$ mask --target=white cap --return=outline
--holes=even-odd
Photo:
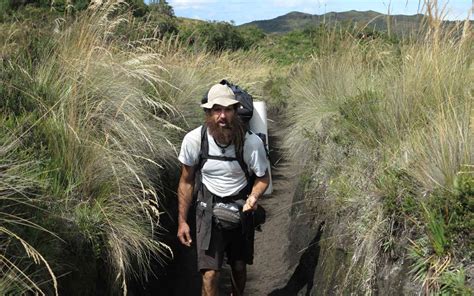
[[[207,96],[208,98],[208,102],[200,106],[207,109],[211,109],[215,104],[220,105],[226,107],[235,104],[239,103],[239,101],[235,100],[235,96],[232,90],[228,86],[220,84],[214,84],[210,89]]]

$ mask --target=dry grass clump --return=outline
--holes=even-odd
[[[132,274],[146,275],[151,256],[170,255],[165,246],[155,240],[153,235],[158,218],[149,206],[151,200],[157,201],[161,197],[160,184],[152,181],[165,165],[173,161],[175,153],[174,146],[169,137],[180,129],[168,120],[179,113],[172,105],[158,97],[157,89],[168,82],[162,79],[160,73],[166,70],[162,67],[159,53],[144,46],[122,50],[111,37],[114,27],[124,20],[113,16],[116,6],[109,6],[103,10],[83,16],[53,36],[51,49],[38,57],[42,61],[36,65],[28,64],[28,60],[19,61],[7,60],[8,71],[4,76],[12,80],[5,82],[7,96],[2,106],[2,119],[15,118],[10,124],[16,149],[12,153],[20,154],[27,149],[30,154],[26,157],[37,162],[41,172],[34,177],[44,185],[36,194],[36,205],[45,209],[41,214],[35,213],[32,219],[47,226],[69,245],[78,240],[83,240],[93,257],[85,260],[103,260],[110,269],[109,287],[116,287],[126,293],[128,280]],[[61,256],[67,256],[64,247],[43,247],[45,255],[55,262],[56,266],[62,266]],[[30,289],[37,290],[31,281]],[[28,169],[24,164],[19,170]]]
[[[27,175],[32,187],[14,190],[14,196],[28,197],[28,203],[22,203],[22,218],[31,221],[32,225],[17,224],[10,234],[3,232],[8,239],[1,245],[0,254],[12,263],[0,282],[1,290],[29,291],[48,294],[58,290],[54,281],[59,274],[59,292],[82,291],[86,294],[127,292],[130,280],[135,277],[146,279],[152,259],[171,255],[170,250],[156,238],[160,213],[154,205],[160,204],[170,184],[163,184],[161,173],[176,170],[176,156],[184,131],[195,127],[203,119],[199,105],[202,96],[211,85],[225,78],[258,94],[271,65],[253,52],[222,53],[214,55],[184,46],[172,38],[159,40],[145,36],[138,40],[129,40],[122,34],[131,20],[121,13],[123,3],[117,2],[86,13],[75,19],[58,20],[52,32],[35,32],[32,37],[45,36],[27,43],[15,26],[10,27],[7,39],[0,45],[2,62],[5,66],[1,73],[0,95],[5,99],[0,103],[0,121],[9,135],[2,133],[2,146],[22,161],[12,164],[19,176]],[[47,268],[32,267],[26,258],[13,263],[8,247],[16,239],[33,258]],[[0,188],[2,203],[9,196]],[[5,213],[11,214],[12,207],[6,202]],[[23,40],[27,46],[17,41]]]
[[[455,28],[450,32],[440,29],[427,30],[427,37],[414,42],[401,44],[398,48],[385,45],[376,40],[366,41],[354,40],[347,48],[327,57],[315,58],[300,70],[291,83],[292,99],[291,128],[288,132],[287,144],[296,160],[303,164],[316,176],[324,175],[328,180],[328,196],[333,202],[333,212],[350,213],[354,223],[347,227],[354,239],[353,267],[363,271],[358,285],[367,293],[372,292],[376,274],[376,261],[382,250],[390,248],[386,237],[402,234],[404,227],[413,227],[420,236],[436,237],[427,247],[434,252],[441,233],[429,226],[439,220],[448,221],[452,215],[466,215],[467,204],[463,206],[464,194],[472,195],[472,192],[455,193],[455,181],[473,162],[474,148],[472,136],[473,85],[474,77],[472,70],[472,34],[467,23],[465,28]],[[452,244],[443,246],[436,258],[448,256],[453,259],[446,271],[455,268],[462,258],[454,259],[455,249],[466,247],[462,239]],[[438,284],[424,287],[429,293],[440,291],[443,272],[439,272],[435,278]],[[458,235],[459,231],[439,223],[451,237]],[[431,205],[427,207],[429,215],[419,206],[422,201]],[[387,234],[395,220],[399,228]],[[454,201],[460,206],[455,208]]]
[[[15,147],[9,141],[8,135],[4,134],[0,137],[0,221],[2,222],[0,228],[0,262],[2,266],[0,273],[0,293],[4,295],[15,294],[22,294],[28,291],[32,291],[38,294],[45,295],[44,291],[34,279],[30,277],[27,271],[31,265],[42,265],[46,271],[50,276],[50,280],[53,284],[53,293],[58,296],[58,288],[56,276],[47,261],[38,250],[28,243],[28,238],[19,236],[15,231],[19,228],[27,228],[36,229],[48,234],[48,230],[33,222],[23,215],[24,209],[32,209],[35,205],[32,200],[36,196],[32,193],[44,184],[39,184],[35,178],[38,172],[31,168],[35,164],[28,162],[23,162],[16,158],[12,153]],[[26,260],[17,260],[22,257]]]
[[[262,54],[255,51],[243,51],[211,53],[204,51],[198,47],[194,48],[181,44],[177,36],[166,39],[153,41],[152,47],[160,49],[162,65],[167,69],[160,74],[170,84],[164,85],[158,90],[159,96],[180,110],[181,117],[175,118],[179,125],[190,129],[202,123],[202,111],[199,106],[201,99],[212,85],[223,79],[227,79],[232,83],[239,85],[249,92],[257,99],[269,99],[262,96],[262,88],[273,66]]]

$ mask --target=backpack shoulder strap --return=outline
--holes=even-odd
[[[250,180],[250,175],[248,169],[248,167],[244,160],[244,145],[242,145],[242,147],[241,151],[236,151],[236,157],[239,164],[241,168],[245,175],[247,182]],[[246,133],[252,134],[252,133],[249,129]],[[244,144],[245,142],[245,136],[244,138]]]
[[[207,133],[207,127],[205,124],[201,126],[201,136],[200,149],[197,170],[201,170],[207,160],[209,156],[209,149]]]
[[[204,164],[207,159],[206,157],[203,157],[203,154],[208,154],[207,136],[207,129],[205,125],[201,125],[201,135],[200,150],[198,156],[198,162],[195,167],[196,172],[195,170],[196,175],[193,193],[193,196],[199,198],[198,192],[202,190],[202,177],[201,170]]]

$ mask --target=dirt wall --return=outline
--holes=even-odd
[[[324,187],[320,190],[315,192],[310,195],[306,194],[301,190],[297,190],[293,198],[293,205],[290,211],[288,234],[289,245],[286,254],[291,274],[285,285],[274,290],[270,295],[364,295],[368,294],[377,295],[416,295],[416,288],[410,278],[408,271],[409,264],[400,257],[393,256],[381,252],[377,260],[376,278],[370,283],[371,288],[368,292],[361,283],[364,278],[363,270],[356,264],[351,264],[354,252],[354,241],[347,228],[352,222],[349,215],[342,215],[328,216],[328,206],[324,196]],[[300,182],[297,187],[304,188],[304,184]]]

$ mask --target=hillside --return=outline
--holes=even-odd
[[[384,14],[373,11],[356,11],[354,10],[350,11],[337,13],[331,12],[321,15],[314,15],[298,12],[293,12],[268,20],[263,20],[255,21],[241,25],[241,27],[251,26],[255,26],[267,33],[286,33],[295,30],[324,23],[331,25],[335,23],[356,23],[361,26],[367,25],[370,28],[374,28],[381,31],[387,31],[387,20],[390,19],[391,31],[398,34],[411,31],[415,28],[418,28],[423,16],[422,14],[412,15],[394,15],[388,16]]]
[[[210,86],[225,78],[267,104],[268,144],[273,193],[258,201],[267,210],[266,223],[256,235],[254,263],[248,269],[245,295],[474,295],[474,80],[474,32],[467,22],[453,29],[454,25],[423,17],[424,29],[408,37],[363,28],[366,22],[382,31],[386,16],[375,12],[352,12],[315,16],[296,12],[277,18],[283,33],[265,33],[256,26],[238,27],[232,23],[178,18],[165,0],[146,5],[142,0],[108,1],[98,8],[82,9],[79,0],[58,0],[53,3],[34,0],[0,1],[0,180],[0,295],[201,295],[202,274],[197,270],[196,218],[196,201],[192,197],[187,220],[191,233],[191,247],[185,246],[177,239],[179,201],[183,199],[178,155],[184,136],[208,118],[199,102]],[[414,25],[411,16],[391,16],[389,33]],[[221,295],[230,295],[232,279],[228,265],[224,266],[219,282]],[[303,19],[308,27],[297,31]]]

